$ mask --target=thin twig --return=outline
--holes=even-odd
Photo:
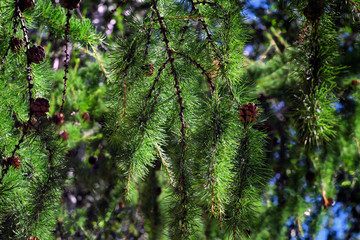
[[[153,4],[154,10],[159,20],[160,30],[163,36],[163,41],[165,42],[167,55],[171,65],[171,72],[174,78],[174,83],[175,81],[174,87],[176,91],[178,97],[178,101],[180,108],[180,113],[179,113],[181,124],[181,131],[182,137],[181,144],[184,148],[186,146],[185,141],[185,130],[186,126],[184,116],[184,112],[183,112],[185,108],[183,104],[183,99],[181,95],[182,92],[181,92],[179,84],[179,80],[177,74],[174,63],[174,59],[172,56],[173,52],[170,48],[169,43],[166,32],[167,32],[164,21],[161,16],[159,11],[157,7],[157,1],[153,0]]]
[[[110,79],[110,77],[103,64],[102,63],[102,62],[98,54],[97,55],[97,50],[95,48],[91,43],[89,40],[88,43],[92,49],[94,53],[94,55],[96,59],[99,63],[102,70],[107,78]],[[85,49],[84,52],[87,52]],[[91,55],[90,52],[89,54]]]
[[[65,51],[64,69],[64,78],[63,76],[64,82],[63,95],[61,108],[60,109],[60,113],[62,113],[64,108],[66,91],[67,85],[67,79],[68,81],[67,75],[69,67],[69,60],[70,56],[68,52],[69,37],[70,27],[70,22],[71,14],[70,10],[67,10],[67,14],[66,15],[67,19],[65,27],[66,28],[65,33]]]
[[[130,179],[132,167],[132,164],[130,164],[128,176],[127,181],[126,196],[127,198],[129,194],[130,183]]]
[[[157,83],[158,83],[163,70],[164,70],[166,66],[169,62],[171,60],[167,59],[160,68],[159,67],[158,73],[153,83],[152,87],[151,87],[147,96],[145,105],[144,106],[143,112],[145,112],[146,106],[147,108],[148,101],[149,101],[151,97],[153,92],[155,91],[155,87]]]
[[[180,56],[189,60],[192,64],[196,66],[196,68],[201,69],[203,74],[206,76],[208,84],[210,85],[212,92],[213,93],[214,93],[216,88],[211,79],[210,74],[210,73],[205,70],[197,61],[193,59],[189,56],[179,52],[173,52],[176,54]]]
[[[157,143],[155,142],[154,144],[159,155],[165,168],[168,175],[171,183],[173,183],[173,179],[170,172],[165,160],[163,156]]]

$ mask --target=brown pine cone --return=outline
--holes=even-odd
[[[249,104],[244,104],[242,108],[239,108],[239,113],[241,120],[244,124],[247,124],[251,122],[255,122],[257,120],[259,111],[257,110],[257,106],[253,103],[247,103]]]
[[[76,8],[79,8],[80,6],[81,0],[61,0],[61,6],[70,10],[72,10]]]
[[[8,166],[10,165],[14,167],[16,169],[17,169],[21,166],[21,162],[19,157],[17,156],[13,156],[15,157],[8,157],[6,160],[6,162]]]
[[[35,5],[35,4],[34,0],[19,0],[18,3],[19,8],[21,12],[23,12],[27,9],[31,7],[34,7]]]
[[[33,102],[32,102],[30,106],[31,108],[32,113],[37,117],[46,116],[46,112],[49,112],[49,106],[50,108],[49,101],[47,99],[43,98],[38,98]]]
[[[26,53],[28,61],[31,63],[35,63],[38,64],[41,62],[39,61],[44,61],[45,57],[45,51],[43,47],[41,46],[36,46],[38,47],[33,46],[28,49]]]
[[[55,113],[52,118],[52,122],[53,121],[55,125],[62,125],[64,121],[64,115],[61,113]]]
[[[20,38],[12,38],[10,42],[10,45],[12,53],[19,53],[21,49],[23,46],[23,40]]]
[[[67,141],[69,139],[69,135],[67,131],[68,130],[62,130],[61,132],[60,130],[59,136],[65,141]]]
[[[26,240],[41,240],[38,238],[33,236],[29,236],[31,237]]]
[[[89,113],[84,113],[83,112],[82,117],[85,122],[89,122],[90,121],[90,117]]]
[[[356,87],[358,85],[360,85],[360,80],[355,79],[351,81],[351,86]]]
[[[312,22],[316,22],[316,21],[320,20],[320,19],[324,12],[324,4],[322,0],[308,0],[308,5],[304,8],[303,13],[308,20]]]

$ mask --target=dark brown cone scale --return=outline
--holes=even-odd
[[[21,48],[23,47],[23,40],[19,38],[12,38],[10,42],[10,45],[12,53],[19,53]]]
[[[61,0],[61,6],[70,10],[72,10],[76,8],[79,8],[80,6],[81,0]]]
[[[48,112],[50,107],[49,102],[47,99],[43,98],[38,98],[33,102],[32,102],[30,106],[31,108],[32,113],[37,117],[46,116],[46,112]]]
[[[64,121],[64,115],[61,113],[55,113],[52,118],[52,122],[53,121],[55,125],[62,125]]]
[[[319,20],[323,14],[324,12],[324,4],[322,0],[308,0],[308,3],[306,7],[304,8],[303,13],[308,20],[312,22],[315,22]]]
[[[257,120],[259,111],[257,110],[257,106],[253,103],[247,103],[249,104],[245,104],[240,108],[239,109],[239,115],[242,122],[246,124],[251,122],[255,122]]]
[[[45,57],[45,51],[43,47],[41,46],[33,46],[28,49],[26,53],[28,61],[31,63],[34,63],[38,64],[41,62],[39,61],[44,61]]]
[[[21,12],[23,12],[27,9],[35,6],[35,4],[34,0],[19,0],[18,3],[19,8]]]
[[[15,157],[8,157],[6,160],[7,164],[12,166],[16,169],[17,169],[21,166],[21,162],[19,157],[17,156],[13,156]]]

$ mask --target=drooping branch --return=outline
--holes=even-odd
[[[212,47],[213,51],[216,56],[217,60],[221,63],[222,63],[222,58],[218,52],[217,48],[214,42],[212,35],[209,30],[208,26],[205,20],[201,18],[198,20],[200,21],[208,39]],[[199,10],[196,8],[196,4],[193,0],[189,0],[192,5],[192,7],[195,13],[198,14],[199,14]]]
[[[180,232],[179,234],[183,235],[187,233],[189,228],[188,211],[187,205],[189,200],[188,186],[187,185],[188,179],[185,168],[185,150],[186,146],[185,139],[186,135],[185,130],[186,126],[184,116],[184,110],[183,99],[181,95],[181,90],[179,85],[180,81],[177,74],[174,62],[173,54],[173,50],[170,49],[169,42],[165,25],[164,20],[161,15],[157,6],[157,1],[153,0],[153,10],[157,16],[161,34],[162,34],[171,68],[171,73],[174,79],[174,86],[178,98],[178,102],[180,109],[179,115],[181,123],[181,141],[180,143],[182,148],[180,161],[179,164],[180,168],[178,184],[176,187],[176,189],[179,195],[179,199],[181,211],[181,216],[179,216],[179,223],[176,223]],[[184,237],[182,236],[175,236],[181,239]]]
[[[174,63],[174,59],[172,55],[173,53],[169,45],[169,41],[167,36],[167,32],[164,21],[163,17],[161,16],[157,6],[157,1],[153,0],[153,8],[157,16],[160,27],[160,30],[163,36],[163,40],[165,44],[169,62],[170,62],[171,66],[171,74],[173,75],[174,79],[174,88],[176,89],[176,93],[178,97],[178,101],[180,108],[180,113],[179,113],[181,124],[181,128],[182,140],[181,142],[183,147],[185,147],[185,130],[186,126],[183,112],[185,108],[183,104],[183,99],[181,95],[181,89],[180,91],[179,81]]]

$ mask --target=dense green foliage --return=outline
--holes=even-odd
[[[34,6],[22,11],[19,4],[25,0],[1,0],[0,8],[0,239],[65,239],[314,239],[326,219],[336,219],[336,214],[352,212],[347,221],[352,224],[341,237],[327,225],[329,239],[355,239],[360,234],[359,189],[360,134],[358,77],[359,47],[355,44],[358,37],[359,0],[263,1],[268,10],[245,1],[150,0],[146,1],[82,1],[79,8],[68,10],[51,0],[36,0]],[[31,56],[31,46],[43,46],[46,54],[44,61],[36,62],[41,54]],[[248,13],[259,15],[260,19],[246,19]],[[24,44],[13,46],[19,37]]]

